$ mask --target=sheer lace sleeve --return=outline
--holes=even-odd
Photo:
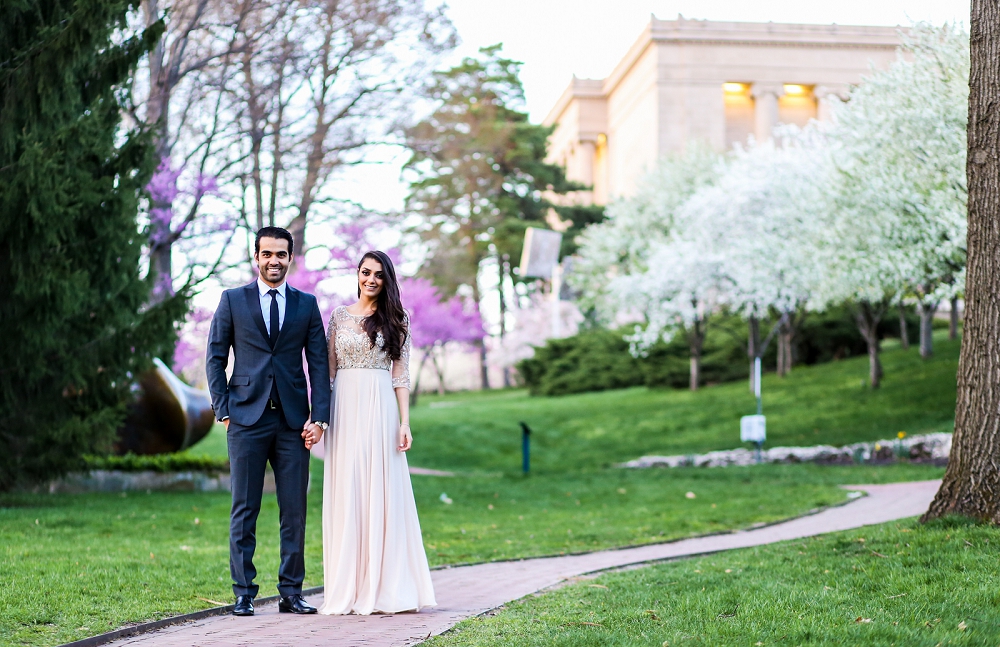
[[[410,378],[409,365],[411,346],[411,336],[408,331],[403,346],[402,346],[399,360],[393,360],[391,373],[392,377],[392,384],[393,388],[403,388],[410,389]],[[407,329],[409,329],[409,317],[407,316],[405,320],[407,325]]]
[[[327,333],[330,381],[330,387],[332,391],[338,367],[337,364],[336,338],[337,322],[337,309],[336,307],[330,316]]]

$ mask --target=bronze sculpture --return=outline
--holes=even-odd
[[[215,418],[208,392],[188,386],[179,378],[158,358],[154,358],[155,367],[141,375],[138,381],[140,393],[136,401],[130,408],[125,422],[120,430],[114,448],[116,454],[155,454],[176,452],[189,448],[208,434],[215,422]]]

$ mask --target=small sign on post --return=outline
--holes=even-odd
[[[531,431],[528,425],[523,421],[519,423],[522,430],[522,468],[525,475],[529,474],[530,466],[530,439]]]
[[[554,268],[558,265],[562,234],[555,231],[531,227],[527,227],[525,234],[519,273],[521,278],[534,278],[551,279]]]
[[[740,434],[741,442],[753,442],[756,448],[757,462],[761,462],[761,450],[763,445],[766,440],[766,425],[765,416],[761,415],[750,415],[741,417],[740,426]]]

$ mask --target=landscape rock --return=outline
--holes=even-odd
[[[825,445],[802,447],[774,447],[761,451],[760,463],[796,463],[845,464],[879,462],[888,462],[902,458],[918,461],[946,461],[950,453],[952,438],[952,433],[941,432],[896,439],[857,443],[840,447]],[[671,468],[691,466],[702,467],[719,467],[752,465],[757,463],[757,452],[746,448],[715,451],[697,455],[645,456],[619,465],[619,467],[634,468],[664,467]]]

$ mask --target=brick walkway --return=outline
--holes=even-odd
[[[255,645],[274,647],[325,647],[413,645],[445,631],[460,621],[575,576],[627,565],[765,544],[886,522],[921,514],[926,510],[939,485],[939,481],[851,487],[865,491],[870,495],[845,505],[775,525],[752,530],[628,549],[603,551],[589,554],[486,564],[433,571],[433,577],[439,607],[416,614],[401,614],[392,616],[344,617],[278,615],[276,605],[262,605],[253,618],[218,617],[173,627],[112,643],[117,646],[136,645],[159,647],[231,647]],[[318,596],[310,600],[316,606],[321,602]]]

